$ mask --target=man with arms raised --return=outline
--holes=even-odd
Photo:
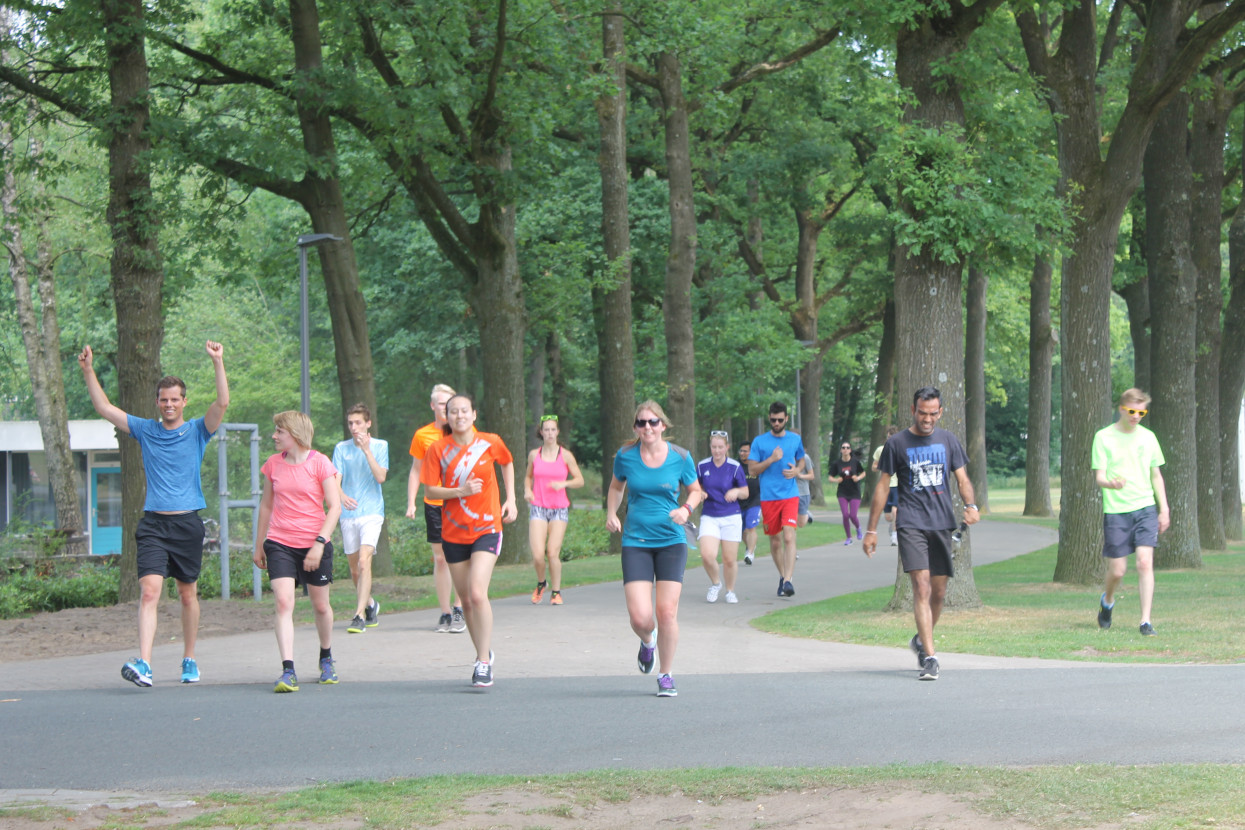
[[[898,515],[896,523],[900,560],[912,583],[914,616],[918,633],[908,643],[920,663],[919,680],[938,680],[939,666],[932,633],[941,613],[949,578],[953,576],[952,557],[952,533],[956,526],[948,474],[954,474],[965,506],[964,523],[973,525],[980,519],[966,467],[967,456],[959,440],[953,434],[936,426],[943,412],[940,390],[925,386],[914,393],[912,409],[913,425],[909,428],[889,437],[878,460],[879,477],[876,485],[863,544],[865,554],[871,558],[877,547],[876,529],[888,498],[891,475],[898,476]]]
[[[460,633],[467,628],[461,607],[452,604],[453,590],[451,575],[443,551],[441,531],[443,501],[425,497],[423,512],[426,525],[426,538],[432,548],[434,563],[434,584],[441,613],[437,631]],[[452,388],[444,384],[436,384],[432,390],[430,404],[435,420],[422,427],[414,434],[409,451],[412,458],[412,465],[408,480],[408,503],[406,513],[407,518],[414,519],[417,515],[417,496],[421,481],[420,476],[424,457],[429,447],[444,436],[443,428],[447,422],[446,403],[456,394]]]
[[[161,420],[144,419],[127,413],[110,403],[93,369],[93,351],[87,344],[78,358],[92,403],[98,414],[140,444],[147,484],[144,514],[135,531],[140,597],[138,623],[139,656],[123,665],[121,676],[141,687],[150,687],[154,681],[150,663],[157,621],[157,609],[166,576],[175,578],[181,603],[184,646],[181,682],[198,682],[201,676],[194,656],[200,612],[196,585],[202,562],[204,526],[197,512],[205,507],[200,471],[207,444],[222,422],[230,398],[223,360],[223,345],[209,340],[205,348],[214,366],[216,398],[202,418],[185,421],[184,408],[188,400],[184,381],[168,375],[157,383],[156,400]]]

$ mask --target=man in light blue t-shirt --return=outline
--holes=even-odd
[[[208,340],[205,348],[214,366],[216,397],[204,416],[186,422],[183,411],[188,400],[184,381],[169,375],[158,381],[156,401],[161,420],[138,418],[111,404],[94,371],[92,347],[86,345],[78,358],[91,401],[98,414],[140,444],[147,483],[144,514],[135,531],[140,597],[138,621],[139,656],[123,665],[121,676],[141,687],[152,686],[151,654],[156,628],[158,605],[166,577],[175,578],[181,603],[184,647],[181,682],[190,684],[201,679],[194,653],[200,612],[196,585],[202,562],[204,530],[198,511],[205,507],[200,472],[207,444],[220,425],[229,402],[229,390],[223,362],[223,345]],[[222,540],[222,549],[227,551],[227,540]]]
[[[788,412],[785,403],[776,400],[769,408],[770,433],[759,434],[752,442],[748,462],[749,474],[758,477],[761,491],[760,496],[765,532],[769,538],[771,554],[780,576],[777,595],[789,597],[795,593],[791,580],[796,559],[796,530],[798,526],[799,491],[796,480],[805,454],[801,437],[796,433],[787,431]]]
[[[331,460],[339,473],[343,495],[343,510],[340,522],[343,544],[357,593],[356,613],[347,629],[348,633],[363,633],[365,628],[378,626],[379,605],[371,595],[371,564],[384,522],[384,504],[381,484],[386,480],[389,464],[388,441],[370,437],[371,413],[367,406],[359,402],[347,411],[347,424],[353,438],[337,443]]]

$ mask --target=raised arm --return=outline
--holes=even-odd
[[[99,381],[93,368],[93,353],[90,346],[86,344],[78,357],[79,362],[91,401],[97,413],[124,433],[129,434],[128,414],[110,402]]]
[[[204,417],[204,425],[209,433],[215,433],[224,419],[224,415],[229,403],[229,389],[223,361],[223,345],[213,341],[207,341],[206,350],[213,363],[215,379],[216,398],[209,407]]]

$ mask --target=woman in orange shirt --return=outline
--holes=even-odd
[[[455,589],[462,603],[464,616],[476,653],[471,685],[485,687],[493,685],[492,611],[488,596],[489,582],[502,546],[502,524],[512,522],[517,518],[513,458],[500,436],[474,430],[477,414],[472,397],[458,393],[447,401],[445,436],[427,449],[420,473],[420,481],[426,485],[426,497],[444,500],[442,511],[442,544]],[[500,466],[506,494],[505,503],[500,502],[495,464]]]

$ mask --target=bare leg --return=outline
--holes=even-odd
[[[723,580],[726,591],[733,592],[738,572],[737,554],[739,543],[732,541],[725,541],[721,542],[722,550],[722,564]]]
[[[682,584],[674,581],[656,581],[656,612],[658,627],[659,674],[670,674],[679,638],[677,615],[679,601],[681,594]]]
[[[568,527],[568,522],[554,521],[549,523],[546,548],[550,587],[554,591],[561,591],[562,565],[560,558],[560,553],[565,535]]]
[[[311,601],[314,613],[314,618],[321,649],[331,649],[333,611],[330,602],[330,585],[321,585],[319,586],[308,586],[308,595]],[[292,615],[291,617],[291,638],[292,636]]]
[[[372,573],[371,569],[374,547],[363,544],[355,554],[346,554],[350,566],[352,579],[356,587],[357,597],[355,616],[363,617],[371,602]]]
[[[1141,615],[1139,619],[1143,622],[1150,622],[1155,581],[1153,565],[1154,548],[1146,546],[1136,548],[1136,565],[1138,580],[1138,590]]]
[[[719,585],[721,575],[718,568],[717,559],[719,541],[716,537],[704,536],[699,539],[699,546],[703,566],[710,580],[711,585]]]
[[[548,540],[549,523],[541,519],[530,519],[529,524],[529,545],[538,583],[546,581],[546,548]]]
[[[947,576],[931,576],[929,570],[923,569],[909,572],[913,590],[913,611],[919,639],[927,655],[934,656],[936,652],[933,635],[934,628],[940,616],[946,592]]]
[[[1127,562],[1127,557],[1107,558],[1107,571],[1104,586],[1105,601],[1108,606],[1114,605],[1114,596],[1126,572]]]
[[[295,603],[295,580],[291,577],[282,577],[270,580],[271,589],[275,600],[275,615],[274,622],[277,644],[281,661],[293,661],[293,627],[292,614]]]
[[[784,526],[782,533],[782,554],[784,561],[783,566],[785,570],[784,579],[791,580],[793,575],[796,556],[797,541],[796,534],[796,528],[791,526]]]
[[[164,577],[158,574],[149,574],[140,578],[140,599],[138,611],[138,633],[140,658],[150,663],[157,622],[157,611],[164,583]]]
[[[493,615],[488,595],[490,581],[498,556],[487,551],[475,551],[468,562],[453,563],[449,565],[456,591],[461,602],[468,631],[476,650],[476,659],[482,662],[490,662],[491,637],[493,626]]]
[[[648,643],[654,630],[657,626],[654,614],[653,591],[653,583],[638,580],[624,583],[624,594],[629,617],[629,623],[632,630],[644,643]]]
[[[176,580],[181,606],[181,622],[183,631],[184,647],[183,658],[194,658],[200,617],[200,608],[196,583],[186,583]]]
[[[447,614],[451,613],[454,594],[454,588],[448,565],[444,557],[443,547],[441,543],[431,543],[434,563],[434,585],[440,609],[442,614]]]

